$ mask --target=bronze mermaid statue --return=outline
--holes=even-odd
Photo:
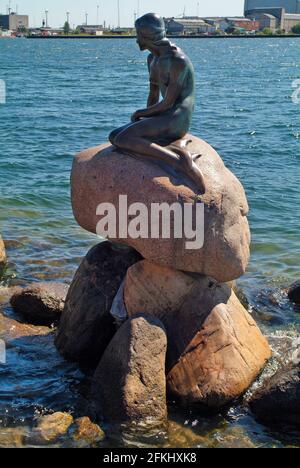
[[[167,39],[164,20],[154,13],[148,13],[136,21],[137,41],[141,51],[149,50],[148,63],[150,82],[150,91],[147,108],[136,111],[132,116],[130,123],[111,132],[109,139],[111,143],[123,152],[140,158],[141,156],[153,161],[159,161],[176,170],[185,174],[196,183],[198,189],[205,193],[205,181],[202,173],[194,161],[200,155],[192,155],[186,148],[184,139],[190,128],[195,102],[195,79],[193,65],[185,53]],[[179,139],[183,143],[179,146],[174,145]]]

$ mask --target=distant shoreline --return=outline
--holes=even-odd
[[[286,35],[258,35],[222,36],[214,35],[216,36],[199,36],[167,36],[171,39],[264,39],[269,38],[276,39],[299,38],[300,34],[288,34]],[[74,39],[78,40],[83,39],[91,39],[95,40],[100,39],[104,40],[107,39],[136,39],[136,36],[117,36],[113,35],[101,36],[88,36],[72,35],[67,36],[29,36],[25,38],[30,39],[56,40],[68,39],[66,40]]]

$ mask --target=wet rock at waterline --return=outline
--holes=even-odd
[[[1,427],[0,432],[0,447],[1,449],[5,448],[9,449],[16,448],[24,448],[24,443],[25,437],[27,433],[26,428],[22,427],[5,428]]]
[[[96,424],[91,421],[88,417],[81,417],[76,420],[72,429],[72,438],[75,443],[76,441],[76,446],[82,448],[95,446],[101,442],[105,439],[105,434],[103,430]]]
[[[204,195],[199,195],[191,183],[171,175],[166,170],[142,157],[134,158],[124,154],[111,145],[104,145],[84,151],[75,157],[72,173],[72,200],[74,215],[80,226],[94,234],[101,217],[97,215],[99,203],[109,203],[117,210],[117,220],[120,214],[125,215],[125,223],[127,227],[126,207],[119,206],[121,196],[127,197],[127,203],[129,207],[136,203],[143,204],[147,210],[147,214],[151,214],[154,204],[166,203],[170,206],[179,202],[180,209],[185,202],[191,207],[202,202],[205,208],[204,239],[204,246],[200,245],[187,248],[187,242],[192,240],[186,234],[181,238],[174,238],[174,220],[171,220],[171,235],[164,239],[151,236],[151,231],[148,238],[127,236],[125,240],[119,231],[121,225],[117,223],[116,235],[111,235],[111,239],[127,244],[136,249],[145,258],[165,266],[185,271],[201,273],[212,277],[221,282],[231,281],[238,278],[244,274],[249,260],[250,231],[247,219],[248,205],[243,187],[236,177],[226,168],[221,158],[209,144],[191,135],[187,135],[187,140],[190,140],[189,149],[192,153],[202,155],[197,160],[197,164],[203,172],[207,187]],[[192,229],[195,225],[199,226],[204,223],[196,217],[196,210],[194,209],[190,220]],[[200,235],[202,241],[202,229]]]
[[[21,323],[13,319],[6,317],[0,313],[0,339],[4,340],[7,343],[14,342],[12,341],[28,337],[41,336],[47,335],[51,333],[51,329],[47,327],[43,327],[30,325]]]
[[[22,291],[22,288],[17,286],[10,287],[4,286],[0,286],[0,307],[3,308],[9,305],[12,297],[15,294]]]
[[[67,296],[55,343],[59,351],[65,358],[93,366],[97,365],[103,353],[116,331],[110,311],[113,301],[124,278],[128,268],[141,259],[140,255],[131,248],[105,241],[92,248],[82,262],[74,277]]]
[[[126,321],[118,331],[105,352],[94,375],[92,393],[96,411],[98,416],[103,416],[107,422],[119,424],[129,422],[148,424],[155,427],[165,424],[167,416],[166,395],[165,362],[167,342],[165,330],[162,324],[157,318],[143,314],[139,315]]]
[[[58,412],[51,415],[44,416],[40,417],[38,421],[37,426],[26,438],[26,443],[29,445],[45,445],[52,444],[56,442],[62,437],[67,435],[68,431],[73,423],[73,418],[70,414]]]
[[[291,301],[292,302],[298,305],[300,305],[300,281],[298,281],[292,285],[291,286],[288,290],[288,296]]]
[[[4,266],[6,262],[6,255],[5,246],[2,238],[0,234],[0,273],[1,275],[1,270]]]
[[[21,339],[30,337],[43,336],[50,334],[52,331],[49,327],[41,326],[35,326],[31,324],[25,324],[4,315],[0,311],[0,339],[5,341],[8,344]],[[0,304],[1,308],[5,308],[9,305],[11,298],[14,294],[20,293],[22,289],[18,287],[9,287],[11,288],[4,287],[0,287]]]
[[[130,268],[126,276],[124,297],[126,308],[130,317],[134,317],[141,310],[158,318],[166,328],[168,340],[167,363],[167,383],[169,391],[186,405],[194,404],[211,408],[219,408],[232,401],[244,393],[257,377],[271,356],[271,351],[267,341],[262,335],[255,322],[241,304],[232,290],[226,285],[217,283],[210,278],[198,275],[188,274],[156,265],[147,261],[142,261]]]
[[[28,426],[8,428],[3,426],[0,430],[0,448],[50,447],[83,448],[97,448],[101,442],[105,439],[105,433],[99,426],[91,421],[89,417],[82,417],[73,421],[73,417],[67,413],[53,413],[55,414],[39,417],[34,428],[26,427]]]
[[[280,370],[270,378],[264,381],[263,385],[252,397],[250,401],[250,406],[257,419],[265,424],[276,425],[288,424],[300,429],[300,364],[295,362],[288,365]]]
[[[29,322],[36,325],[51,325],[54,323],[59,321],[64,307],[68,289],[68,285],[62,283],[48,282],[43,283],[35,283],[15,293],[11,299],[11,304],[15,312],[16,312],[22,316]]]

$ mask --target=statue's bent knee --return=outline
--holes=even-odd
[[[115,143],[116,134],[117,134],[115,130],[111,132],[109,136],[109,140],[112,145],[116,144]]]
[[[118,134],[114,136],[114,145],[119,146],[117,147],[122,147],[126,146],[126,142],[128,142],[128,137],[126,135],[122,134]]]

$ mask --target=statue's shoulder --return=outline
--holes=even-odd
[[[189,65],[190,61],[188,57],[181,49],[177,48],[177,50],[173,50],[172,53],[172,60],[174,64],[176,64],[177,67],[183,69],[187,67]]]
[[[192,73],[194,73],[194,68],[192,63],[189,57],[185,53],[182,49],[178,48],[176,48],[178,49],[173,51],[173,63],[176,63],[177,68],[182,70],[186,70]]]

